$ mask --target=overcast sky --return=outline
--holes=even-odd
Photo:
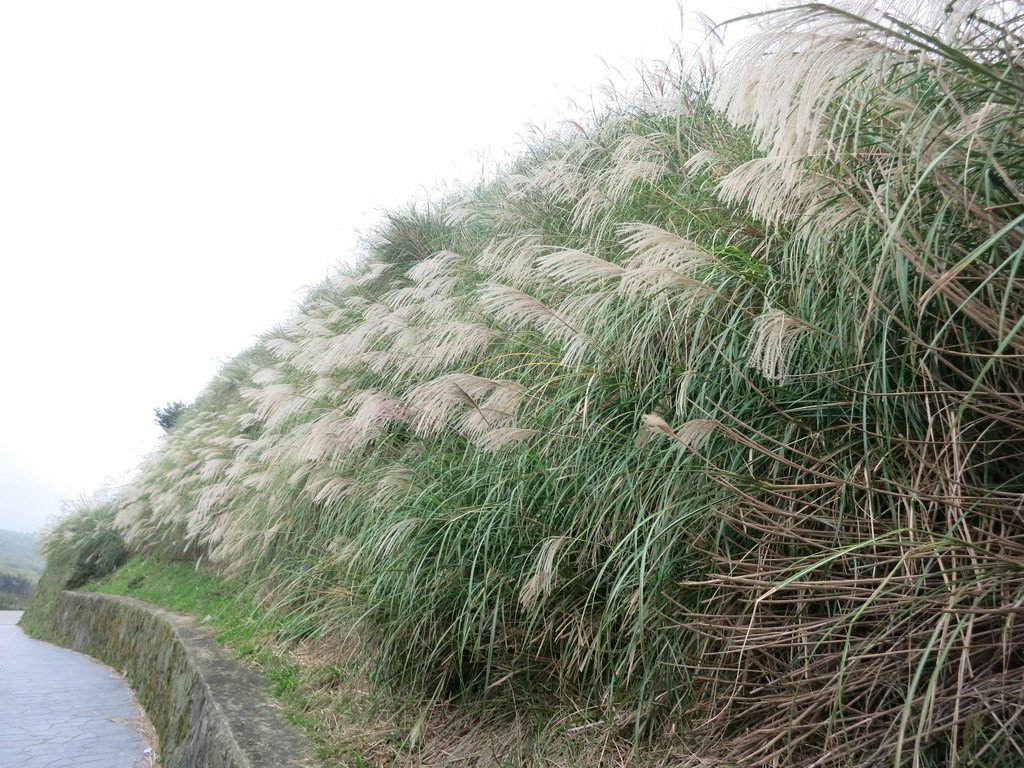
[[[305,290],[354,256],[358,232],[372,225],[381,209],[398,206],[447,180],[473,181],[483,167],[515,152],[530,123],[555,125],[577,100],[609,80],[609,66],[630,74],[637,59],[663,59],[680,36],[680,13],[673,0],[519,0],[513,3],[449,0],[378,2],[191,2],[36,0],[0,3],[0,360],[0,528],[36,530],[68,500],[124,478],[160,440],[152,409],[172,400],[191,401],[224,361],[289,314]],[[691,14],[701,10],[718,20],[765,6],[753,0],[687,2],[684,12],[688,45],[704,37]]]

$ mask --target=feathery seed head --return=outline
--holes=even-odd
[[[534,267],[537,256],[545,250],[542,233],[536,230],[528,230],[514,236],[492,241],[479,258],[480,266],[499,280],[518,286],[523,286],[534,278]]]
[[[407,274],[414,282],[421,283],[429,282],[449,272],[455,264],[464,258],[458,254],[448,251],[440,251],[421,261],[408,270]]]
[[[478,305],[482,311],[515,330],[534,328],[542,331],[548,338],[565,344],[580,340],[590,343],[590,338],[573,319],[554,311],[532,296],[509,286],[494,284],[485,284],[478,296]]]
[[[625,269],[602,259],[578,250],[556,250],[537,259],[537,267],[540,272],[556,282],[573,285],[604,281],[622,275]]]
[[[519,600],[523,608],[529,608],[549,594],[553,586],[555,571],[555,564],[559,551],[570,539],[565,536],[554,536],[546,539],[541,543],[531,576],[523,586],[520,592]]]
[[[514,427],[496,427],[482,432],[474,438],[474,443],[477,447],[486,452],[496,452],[510,446],[515,446],[530,440],[539,434],[539,430]]]
[[[378,507],[393,508],[404,498],[418,491],[414,482],[415,474],[412,469],[405,467],[398,467],[390,469],[383,473],[378,481],[372,494],[372,503]]]
[[[335,476],[337,477],[326,477],[317,483],[308,483],[307,487],[313,491],[313,501],[329,508],[338,501],[359,488],[351,478]]]
[[[626,266],[631,269],[654,267],[671,269],[684,273],[689,273],[716,262],[714,257],[698,245],[667,230],[651,224],[639,222],[620,224],[617,228],[619,240],[626,252],[633,255],[626,261]]]
[[[642,416],[641,421],[641,427],[636,436],[636,442],[638,446],[646,444],[659,435],[667,437],[674,441],[682,450],[699,450],[720,425],[716,419],[693,419],[686,422],[674,430],[658,413],[650,413]]]
[[[765,378],[780,383],[785,381],[789,374],[789,367],[795,344],[801,334],[809,330],[808,326],[781,310],[769,309],[755,319],[748,354],[747,365],[759,371]]]
[[[374,548],[375,553],[378,557],[387,558],[403,545],[421,524],[421,518],[410,517],[398,521],[386,530],[379,540]]]
[[[498,389],[507,389],[514,393],[522,392],[522,387],[515,382],[504,380],[497,380],[461,373],[454,373],[445,375],[415,387],[409,391],[406,398],[410,411],[410,423],[419,434],[436,434],[446,427],[456,414],[466,408],[477,408],[478,401],[488,394]]]

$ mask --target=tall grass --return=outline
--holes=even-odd
[[[463,195],[388,216],[360,263],[313,290],[299,313],[229,365],[194,405],[117,503],[117,525],[133,549],[201,561],[254,583],[302,635],[340,632],[355,604],[377,642],[379,679],[445,699],[463,696],[511,710],[533,704],[568,707],[626,738],[669,746],[679,757],[751,765],[1019,765],[1024,758],[1024,386],[1024,197],[1024,74],[1019,4],[953,2],[803,6],[771,14],[716,76],[680,72],[565,134],[548,137],[495,180]]]
[[[52,614],[61,590],[77,588],[116,569],[128,559],[129,553],[124,540],[114,524],[115,499],[106,492],[99,492],[91,498],[87,497],[68,505],[63,516],[54,523],[42,540],[42,553],[46,560],[46,566],[36,586],[21,625],[36,636],[46,636],[52,633]]]

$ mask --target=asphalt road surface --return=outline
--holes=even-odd
[[[153,764],[152,747],[142,735],[151,731],[130,690],[117,673],[87,656],[27,637],[16,624],[22,612],[0,610],[0,765],[4,768],[142,768]]]

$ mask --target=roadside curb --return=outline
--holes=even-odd
[[[281,720],[278,706],[266,691],[267,684],[259,675],[229,657],[225,650],[215,642],[210,631],[199,626],[192,619],[129,597],[65,591],[60,594],[54,614],[55,642],[96,657],[124,673],[159,734],[161,763],[166,768],[306,768],[307,745],[297,729]]]

